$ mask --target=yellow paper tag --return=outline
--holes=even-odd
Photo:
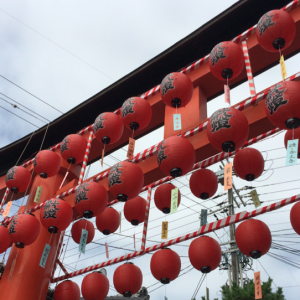
[[[162,222],[162,228],[161,239],[167,239],[168,237],[168,221],[164,222]]]
[[[129,138],[129,144],[128,148],[127,157],[128,158],[132,157],[134,153],[135,143],[135,139],[131,138]]]
[[[36,194],[34,200],[35,203],[39,203],[42,191],[42,188],[39,186],[38,185],[36,192]]]
[[[103,168],[104,156],[105,153],[103,148],[102,152],[101,165]]]
[[[2,216],[4,217],[8,216],[10,210],[12,205],[12,201],[11,201],[7,203],[6,207]]]
[[[224,170],[224,191],[228,190],[232,188],[232,163],[229,163],[225,165]]]
[[[255,289],[255,299],[261,299],[262,297],[261,281],[260,276],[260,271],[254,273]]]
[[[287,76],[287,73],[285,64],[283,55],[282,55],[279,62],[280,62],[281,72],[283,82],[284,80]]]
[[[171,190],[171,204],[170,213],[173,213],[177,211],[178,201],[178,188],[175,188]]]

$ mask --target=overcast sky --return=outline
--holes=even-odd
[[[57,108],[64,113],[127,74],[189,34],[236,2],[216,0],[211,3],[200,1],[159,0],[145,1],[43,1],[8,1],[0,0],[0,55],[1,75]],[[253,146],[262,151],[265,159],[265,174],[251,185],[258,189],[261,201],[267,204],[297,194],[298,182],[286,183],[291,180],[300,179],[298,170],[299,166],[285,167],[285,152],[283,141],[284,133]],[[152,198],[148,236],[150,246],[156,241],[160,242],[161,222],[165,220],[169,221],[169,237],[173,238],[197,230],[199,226],[199,213],[204,206],[214,209],[217,204],[227,199],[225,195],[213,201],[200,201],[191,194],[188,185],[188,176],[173,181],[184,196],[177,213],[166,217],[156,209]],[[299,270],[265,255],[259,261],[273,278],[276,285],[286,287],[284,291],[287,300],[295,299],[295,295],[299,295],[298,287],[287,286],[300,286]],[[61,114],[0,77],[0,92],[50,120],[57,118]],[[290,205],[280,210],[258,217],[270,226],[274,241],[299,249],[297,236],[278,236],[278,229],[284,234],[293,233],[289,221]],[[10,114],[0,107],[0,148],[35,130],[34,126]],[[78,269],[106,260],[104,247],[94,244],[88,244],[86,253],[78,260],[78,246],[70,239],[68,250],[64,262],[68,268]],[[168,299],[190,299],[201,276],[200,272],[192,270],[167,286],[166,292]],[[133,250],[133,227],[123,219],[121,236],[116,234],[105,238],[98,230],[94,240],[100,243],[107,241],[108,245]],[[226,271],[215,270],[211,272],[199,291],[197,299],[204,295],[206,284],[210,289],[210,299],[217,298],[221,299],[219,289],[228,279]],[[281,80],[279,65],[255,78],[255,85],[258,92]],[[148,287],[157,282],[152,276],[150,270],[151,254],[140,257],[133,262],[140,267],[144,275],[143,286]],[[161,128],[136,142],[136,153],[158,142],[163,139],[163,129]],[[249,97],[249,86],[245,83],[231,90],[232,105]],[[0,99],[0,105],[40,127],[45,124],[41,121],[29,116]],[[181,256],[182,268],[189,266],[188,251],[189,240],[184,245],[171,247]],[[299,54],[286,61],[287,72],[289,76],[299,72]],[[208,103],[208,115],[225,106],[223,95]],[[221,242],[228,241],[227,229],[209,235]],[[162,287],[150,293],[152,299],[156,300],[163,299],[166,290]],[[131,252],[127,250],[116,250],[110,247],[110,258]],[[260,270],[263,282],[269,277],[259,263],[254,263],[255,271]],[[89,175],[98,174],[102,169],[100,163],[96,162],[92,166]],[[113,272],[118,265],[107,267],[110,284],[113,289]],[[135,229],[138,250],[140,247],[142,224]],[[251,184],[238,178],[233,178],[238,189]],[[126,159],[126,152],[121,149],[112,155],[121,160]],[[116,161],[109,156],[104,162],[111,167]],[[241,207],[235,211],[254,210],[253,204],[246,207]],[[295,256],[273,250],[272,252],[298,260]],[[73,278],[80,286],[83,276]],[[253,270],[243,274],[253,279]],[[216,171],[220,168],[218,163],[209,169]],[[122,211],[123,204],[118,204],[115,208]],[[210,215],[207,221],[211,222],[216,219]],[[13,206],[10,214],[14,213],[18,207]],[[223,188],[220,184],[218,193],[223,193]],[[111,289],[109,295],[116,295],[115,291]],[[4,99],[11,102],[7,97],[0,95]],[[156,284],[150,290],[160,286]],[[218,218],[225,217],[219,213]],[[250,191],[242,191],[243,195]],[[15,203],[20,206],[20,200]],[[227,245],[221,248],[227,250]]]

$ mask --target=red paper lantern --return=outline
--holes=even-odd
[[[99,272],[94,272],[85,276],[83,280],[81,285],[81,289],[82,295],[85,300],[105,300],[106,296],[108,295],[109,289],[109,281],[107,277],[101,273]]]
[[[208,273],[218,267],[221,260],[222,253],[221,248],[218,242],[212,238],[208,236],[202,236],[192,241],[190,245],[188,254],[190,261],[194,268],[204,273]]]
[[[61,144],[60,148],[62,157],[69,163],[72,164],[78,164],[82,162],[84,158],[85,152],[87,146],[87,142],[85,138],[83,136],[76,134],[71,134],[64,138],[64,139]]]
[[[47,228],[50,233],[57,233],[58,231],[62,231],[66,229],[70,224],[72,221],[73,215],[73,211],[71,206],[66,201],[59,199],[53,199],[47,201],[40,211],[40,220],[42,225],[46,228]]]
[[[152,109],[148,101],[139,97],[131,97],[124,102],[121,109],[122,115],[122,119],[125,126],[133,130],[139,130],[143,129],[150,123],[152,115]]]
[[[154,196],[154,200],[156,207],[164,213],[166,214],[170,213],[171,201],[171,191],[176,188],[173,184],[167,183],[159,186],[158,187],[155,192]],[[178,199],[177,206],[179,206],[181,201],[181,194],[178,188]]]
[[[178,72],[174,72],[167,75],[163,80],[161,84],[160,91],[161,96],[163,101],[167,106],[172,107],[185,107],[191,100],[193,93],[193,85],[191,79],[186,75],[182,73]]]
[[[289,129],[296,128],[300,126],[300,85],[298,82],[290,81],[285,81],[277,84],[272,88],[268,92],[265,103],[265,111],[267,116],[269,120],[273,125],[282,129]]]
[[[9,235],[9,231],[8,228],[2,225],[0,227],[0,254],[5,252],[10,246],[11,244],[11,240]]]
[[[104,144],[112,144],[117,142],[121,137],[123,133],[124,128],[123,123],[120,117],[114,113],[107,112],[99,115],[96,119],[94,123],[94,133],[96,138]]]
[[[290,212],[290,221],[293,228],[295,232],[299,235],[300,235],[300,217],[299,219],[300,213],[300,202],[296,202],[298,203],[294,204]]]
[[[168,284],[169,283],[177,278],[180,272],[181,268],[181,261],[179,256],[177,253],[170,249],[166,248],[167,249],[162,249],[155,252],[151,259],[150,266],[151,272],[154,277],[162,283],[164,284]]]
[[[110,235],[108,234],[113,233],[119,228],[120,224],[120,216],[118,212],[118,211],[113,208],[109,207],[107,207],[104,211],[104,212],[96,216],[96,226],[100,232],[101,232],[105,235]]]
[[[147,203],[145,199],[141,197],[138,196],[126,202],[124,206],[124,215],[127,221],[128,221],[133,225],[135,226],[143,222],[144,222],[145,216],[146,207]]]
[[[242,112],[236,109],[231,107],[218,110],[210,117],[207,127],[207,136],[210,142],[213,147],[220,151],[229,152],[240,149],[244,145],[247,140],[249,132],[249,127],[247,119]]]
[[[23,167],[19,166],[15,166],[10,169],[9,170],[6,175],[6,185],[13,193],[24,192],[30,186],[31,182],[31,175],[30,171]]]
[[[195,196],[202,199],[207,199],[213,196],[216,192],[218,188],[218,181],[217,177],[214,172],[208,169],[199,169],[192,174],[190,178],[189,185],[191,190],[194,195]]]
[[[93,223],[87,220],[83,219],[81,219],[73,224],[71,231],[71,234],[73,239],[75,243],[79,244],[82,232],[82,229],[84,229],[88,231],[87,245],[88,244],[93,240],[95,233],[95,229]]]
[[[170,176],[176,177],[187,174],[190,170],[191,171],[195,162],[195,153],[194,148],[190,141],[184,138],[176,136],[172,136],[162,141],[158,149],[157,156],[157,161],[161,170],[167,175],[172,175]]]
[[[117,198],[120,201],[124,202],[137,196],[141,191],[143,187],[144,183],[144,175],[140,167],[134,163],[128,162],[119,162],[113,166],[110,170],[108,178],[109,184],[109,190],[113,196]]]
[[[222,42],[216,45],[212,50],[209,57],[209,67],[211,72],[217,79],[222,80],[234,79],[242,72],[244,65],[244,57],[242,49],[235,43],[227,41],[228,42]]]
[[[75,196],[75,208],[79,214],[83,215],[83,217],[87,218],[91,218],[100,214],[104,211],[107,205],[108,201],[108,195],[106,190],[103,185],[97,183],[92,181],[84,183],[80,185],[76,191]]]
[[[23,248],[35,242],[35,241],[38,237],[40,232],[40,223],[36,217],[32,214],[21,214],[15,216],[10,223],[9,228],[9,233],[11,241],[14,243],[17,248]]]
[[[239,151],[238,151],[234,158],[233,162],[233,166],[236,173],[240,178],[249,181],[253,181],[253,180],[258,178],[262,173],[264,169],[264,159],[260,152],[257,150],[253,148],[245,148]]]
[[[80,300],[80,291],[79,286],[75,282],[68,280],[62,282],[57,285],[54,292],[54,296],[53,296],[55,300]]]
[[[118,293],[122,294],[125,297],[131,297],[131,296],[139,291],[142,285],[143,277],[141,270],[131,262],[128,262],[120,266],[115,270],[113,278],[114,286]]]
[[[250,219],[243,222],[237,227],[235,235],[237,245],[240,250],[243,254],[251,257],[256,259],[267,253],[269,250],[271,245],[272,239],[270,231],[267,225],[263,222],[259,220],[254,219]]]
[[[263,49],[270,52],[276,52],[284,50],[290,46],[294,39],[296,31],[295,23],[293,19],[290,14],[282,10],[272,10],[262,16],[257,25],[256,30],[256,35],[258,42]]]
[[[34,164],[35,172],[40,175],[41,178],[53,177],[54,176],[59,172],[61,164],[61,162],[60,158],[57,153],[54,152],[49,150],[41,150],[36,156],[33,163]]]
[[[290,140],[297,139],[298,141],[298,153],[297,157],[300,158],[300,127],[298,127],[298,128],[290,130],[287,130],[285,134],[284,139],[285,148],[287,149],[287,144],[289,139]]]

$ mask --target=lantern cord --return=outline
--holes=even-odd
[[[53,233],[51,233],[50,240],[49,241],[49,245],[51,245],[51,242]]]
[[[134,136],[134,130],[133,128],[132,135],[132,140]]]
[[[166,295],[166,284],[165,287],[165,300],[167,298]]]
[[[294,127],[293,125],[292,132],[292,138],[294,141]]]
[[[279,48],[280,60],[281,58],[281,51],[280,46],[279,44]]]

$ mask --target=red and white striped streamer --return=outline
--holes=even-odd
[[[252,218],[271,211],[276,210],[287,205],[291,204],[300,200],[300,193],[298,195],[279,201],[267,206],[265,206],[256,210],[249,212],[244,211],[235,215],[229,216],[214,222],[209,223],[199,228],[199,230],[193,232],[162,243],[157,244],[147,248],[145,251],[136,251],[133,253],[129,254],[110,260],[73,272],[68,275],[61,276],[56,278],[51,281],[52,283],[60,281],[65,279],[70,278],[101,268],[118,263],[123,261],[132,259],[136,257],[144,255],[145,253],[149,253],[154,251],[160,249],[174,245],[185,241],[208,233],[228,226],[232,224],[238,223],[244,220]]]
[[[151,194],[152,188],[150,187],[148,187],[147,200],[144,223],[143,232],[142,238],[141,249],[143,252],[145,249],[146,241],[148,225],[149,215],[150,206],[151,198]]]
[[[67,271],[62,263],[61,261],[60,263],[60,261],[57,257],[56,262],[60,267],[63,272],[67,275],[69,274],[68,271]]]
[[[3,207],[6,201],[7,197],[9,193],[9,188],[6,188],[3,198],[0,205],[0,213],[2,214],[4,212]]]
[[[86,149],[82,166],[78,183],[79,186],[81,184],[84,178],[84,176],[85,170],[87,165],[90,152],[93,136],[93,131],[90,131],[90,132]]]
[[[242,45],[244,57],[246,70],[248,81],[250,93],[251,97],[253,97],[257,94],[256,93],[253,76],[251,66],[250,61],[247,44],[247,40],[243,40],[245,41],[242,41]]]

